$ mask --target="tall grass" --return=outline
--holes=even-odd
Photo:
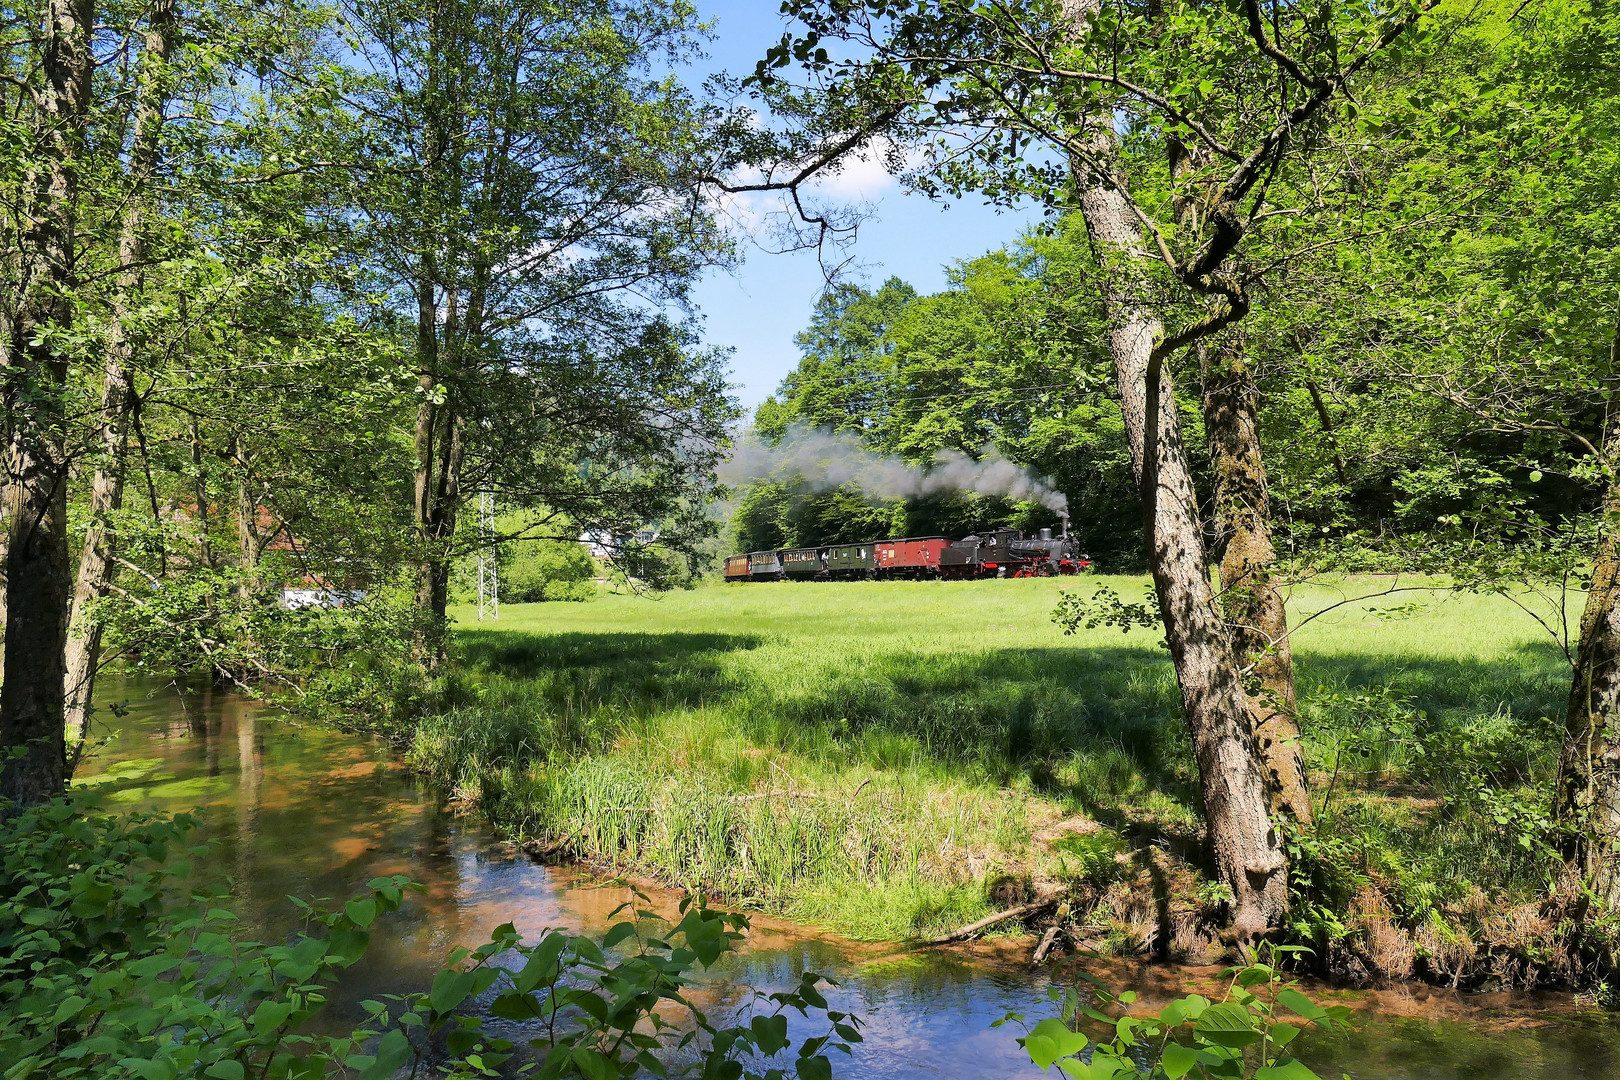
[[[1158,846],[1196,860],[1198,827],[1196,779],[1169,661],[1154,632],[1099,629],[1065,638],[1049,619],[1059,588],[1093,589],[1097,579],[715,586],[656,599],[614,594],[590,603],[504,607],[499,624],[462,622],[457,637],[464,675],[447,712],[420,725],[411,751],[414,762],[520,836],[569,843],[578,854],[707,890],[729,901],[812,918],[850,933],[880,938],[921,934],[964,921],[1036,881],[1074,872],[1053,837],[1103,824],[1135,847]],[[1309,756],[1329,816],[1378,813],[1406,861],[1471,881],[1500,871],[1502,836],[1466,816],[1434,812],[1451,795],[1430,761],[1439,732],[1489,765],[1506,789],[1541,783],[1555,760],[1554,718],[1566,687],[1562,658],[1529,619],[1503,599],[1475,595],[1388,614],[1386,600],[1346,605],[1304,626],[1295,642]],[[1304,589],[1294,599],[1296,615],[1318,611],[1368,583],[1351,581],[1342,589]],[[1127,597],[1146,593],[1145,578],[1104,580]]]

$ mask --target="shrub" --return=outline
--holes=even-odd
[[[594,579],[597,572],[596,564],[582,546],[576,543],[556,541],[535,541],[519,545],[509,561],[502,568],[501,596],[504,601],[512,603],[530,603],[552,601],[583,601],[593,599],[599,592]]]

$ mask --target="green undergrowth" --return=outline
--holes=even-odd
[[[1049,620],[1061,587],[1086,591],[1106,583],[1129,601],[1147,593],[1145,578],[717,586],[656,598],[611,594],[590,605],[505,606],[499,623],[460,622],[458,676],[444,711],[416,727],[412,762],[521,839],[708,892],[732,904],[795,915],[862,938],[916,937],[956,926],[1056,880],[1108,886],[1134,851],[1160,850],[1198,870],[1197,782],[1170,666],[1156,631],[1085,630],[1067,639]],[[1300,937],[1331,943],[1356,894],[1371,886],[1416,919],[1466,906],[1475,889],[1506,902],[1544,889],[1547,866],[1536,811],[1556,760],[1556,717],[1567,678],[1561,654],[1528,617],[1504,598],[1418,594],[1339,606],[1302,627],[1295,641],[1306,741],[1323,826],[1300,841]],[[1377,580],[1297,590],[1295,618],[1385,586]]]
[[[550,929],[528,944],[510,922],[495,928],[488,942],[453,949],[427,986],[358,1003],[365,1020],[346,1034],[324,1034],[313,1022],[328,1002],[328,990],[368,949],[373,928],[424,887],[397,876],[376,878],[340,908],[329,910],[289,897],[305,925],[281,941],[263,944],[240,937],[227,882],[208,879],[218,855],[209,844],[191,844],[197,817],[108,813],[93,795],[77,794],[0,816],[0,1075],[7,1080],[452,1080],[504,1076],[565,1080],[669,1076],[671,1058],[692,1062],[691,1075],[756,1080],[831,1078],[833,1051],[848,1052],[861,1041],[859,1017],[829,1009],[819,974],[807,970],[772,994],[744,989],[734,1007],[710,1019],[688,994],[698,970],[708,969],[745,939],[748,917],[683,900],[672,923],[625,903],[599,941]],[[815,1033],[789,1038],[786,1014],[792,1011]]]

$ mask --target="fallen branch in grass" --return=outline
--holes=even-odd
[[[1057,893],[1043,898],[994,913],[945,935],[918,943],[923,947],[928,947],[956,943],[966,940],[979,932],[1011,919],[1033,914],[1056,904],[1060,898]]]

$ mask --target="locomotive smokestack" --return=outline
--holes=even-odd
[[[1064,540],[1068,540],[1070,533],[1070,513],[1065,509],[1058,511],[1062,525],[1062,531],[1061,535]]]

